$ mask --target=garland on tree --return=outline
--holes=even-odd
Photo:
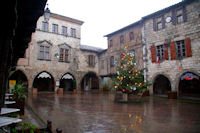
[[[129,52],[126,45],[123,51],[121,58],[120,58],[116,61],[115,62],[117,74],[117,76],[112,78],[114,86],[115,89],[120,90],[124,93],[137,93],[146,90],[148,85],[151,85],[147,82],[144,82],[144,78],[143,73],[144,69],[140,70],[136,70],[136,59],[134,53]]]

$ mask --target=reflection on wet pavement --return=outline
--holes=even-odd
[[[144,98],[141,103],[133,103],[129,104],[115,103],[114,100],[114,94],[91,93],[79,94],[67,94],[59,95],[51,93],[42,93],[32,97],[29,96],[28,103],[37,114],[41,118],[45,121],[48,120],[52,120],[54,128],[61,128],[64,133],[193,133],[200,131],[200,103],[182,102],[175,100],[170,100],[158,98]]]

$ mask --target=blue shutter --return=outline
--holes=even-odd
[[[176,18],[175,9],[172,9],[172,24],[175,25],[176,25]]]
[[[165,22],[164,15],[162,15],[162,29],[166,28],[165,27]]]
[[[156,31],[157,29],[156,22],[156,18],[154,16],[153,21],[153,30]]]
[[[186,8],[187,7],[183,6],[183,21],[186,22],[187,20]]]

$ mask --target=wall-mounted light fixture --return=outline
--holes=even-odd
[[[47,3],[47,7],[44,12],[44,18],[45,22],[48,22],[50,17],[50,11],[48,7],[48,5]]]

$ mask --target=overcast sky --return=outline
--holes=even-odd
[[[176,3],[180,2],[182,0],[48,0],[49,8],[51,12],[83,21],[85,21],[81,28],[81,44],[104,48],[107,48],[107,38],[103,36],[122,28],[141,19],[141,17],[145,16],[159,10],[167,7]]]

